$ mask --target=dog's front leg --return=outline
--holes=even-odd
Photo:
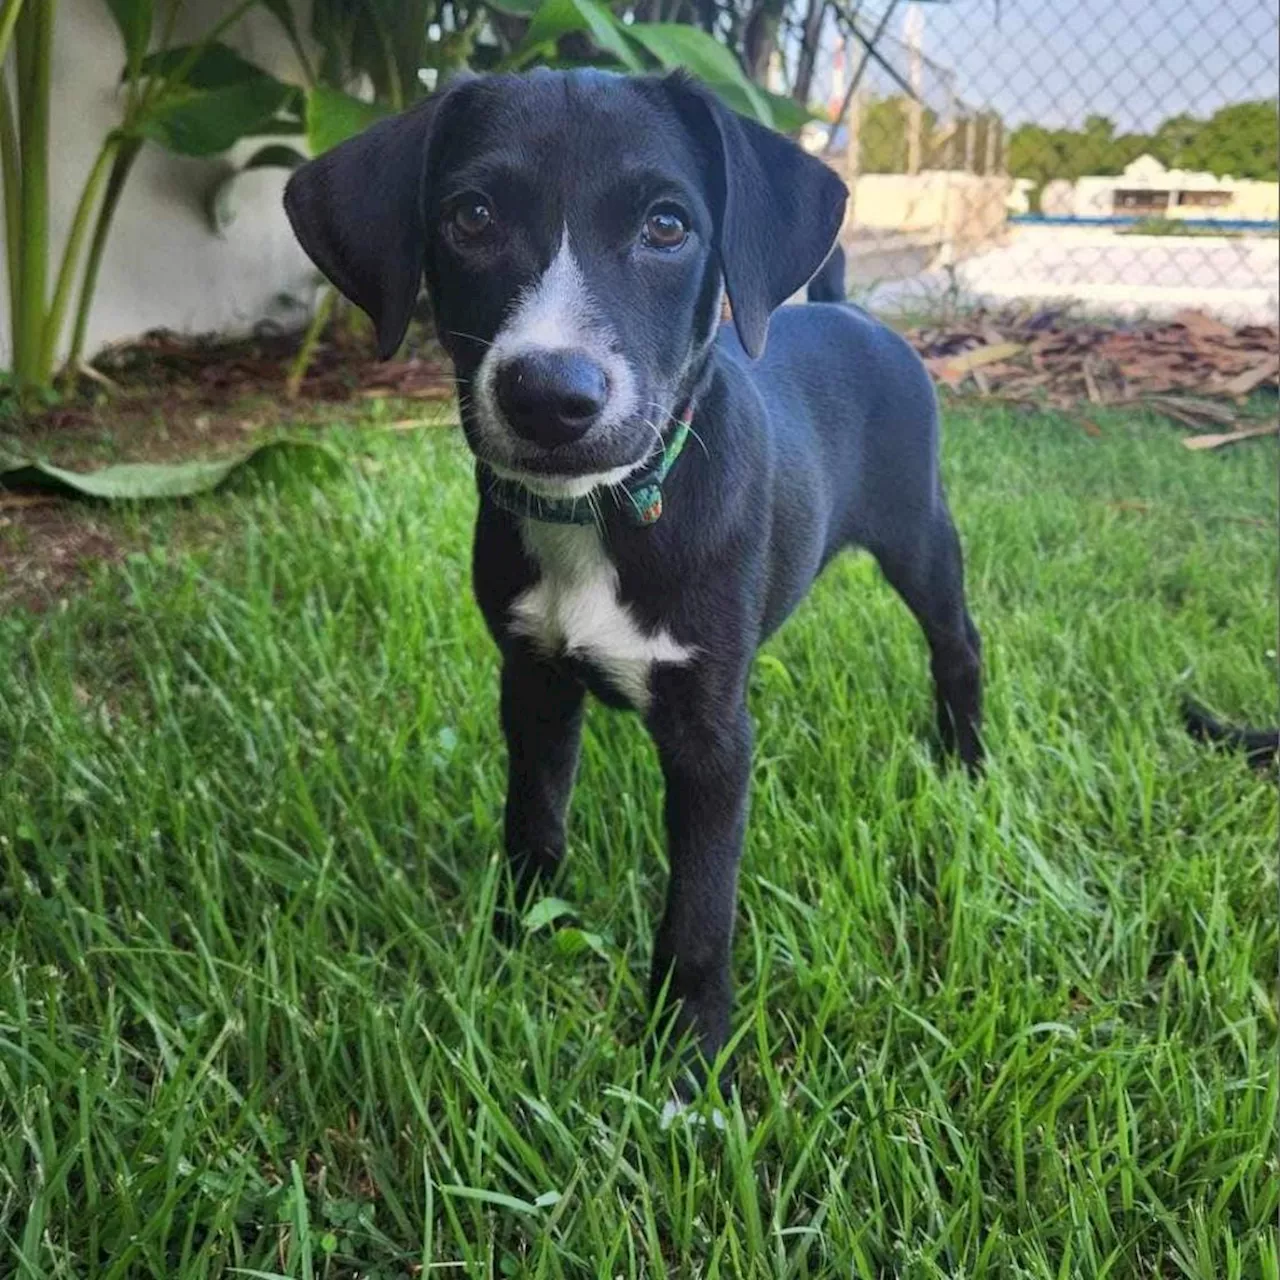
[[[536,888],[554,874],[564,854],[566,813],[577,765],[585,691],[579,681],[520,645],[504,654],[501,684],[500,713],[508,754],[508,785],[505,812],[505,842],[514,908],[521,911]],[[516,923],[506,903],[499,903],[494,931],[509,939]]]
[[[728,1039],[731,1001],[730,954],[736,903],[737,870],[744,839],[751,768],[752,727],[745,703],[744,681],[735,679],[726,686],[691,671],[665,673],[648,719],[657,748],[665,781],[665,810],[670,872],[665,912],[656,937],[650,992],[655,1003],[666,987],[668,1008],[674,1004],[674,1039],[689,1031],[708,1066]]]

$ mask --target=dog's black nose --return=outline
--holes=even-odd
[[[584,434],[603,412],[608,394],[607,376],[600,365],[586,355],[574,351],[553,350],[526,353],[505,361],[497,371],[495,389],[499,407],[514,432],[522,438],[548,448],[572,442]]]

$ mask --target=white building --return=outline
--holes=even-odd
[[[1084,176],[1077,180],[1068,200],[1063,192],[1055,190],[1052,202],[1056,207],[1069,204],[1069,213],[1079,217],[1131,216],[1140,218],[1275,221],[1280,213],[1280,184],[1177,169],[1168,169],[1154,156],[1145,154],[1132,161],[1119,176]],[[1050,212],[1042,195],[1042,208]]]

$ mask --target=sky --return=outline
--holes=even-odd
[[[1009,126],[1031,120],[1051,127],[1078,127],[1089,113],[1109,116],[1119,132],[1149,132],[1168,116],[1182,112],[1204,117],[1228,102],[1275,97],[1280,87],[1280,7],[1275,0],[1024,0],[951,0],[923,5],[923,53],[930,63],[954,71],[956,92],[965,103],[996,109]],[[905,74],[906,55],[901,41],[908,4],[900,4],[887,30],[895,37],[885,47],[890,61]],[[945,104],[945,78],[926,69],[923,89],[931,106]],[[864,0],[864,27],[873,26],[886,0]],[[865,82],[873,93],[892,92],[894,86],[878,71]]]

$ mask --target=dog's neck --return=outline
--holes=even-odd
[[[675,427],[662,441],[662,447],[640,468],[611,489],[610,493],[630,524],[641,528],[656,523],[663,511],[663,484],[682,453],[690,433],[694,407],[691,401],[677,418]],[[595,494],[569,498],[550,497],[536,492],[516,479],[496,475],[481,463],[486,493],[499,508],[519,517],[545,523],[564,525],[593,525],[602,515]]]

